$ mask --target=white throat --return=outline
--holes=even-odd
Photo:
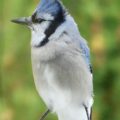
[[[37,46],[44,40],[46,36],[44,32],[45,32],[45,31],[49,26],[50,22],[48,21],[46,21],[41,24],[34,24],[32,27],[32,35],[31,46],[33,46],[33,47]]]

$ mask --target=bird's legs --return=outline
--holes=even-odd
[[[50,111],[48,108],[47,111],[41,116],[40,120],[44,120],[49,113]]]

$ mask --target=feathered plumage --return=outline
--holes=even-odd
[[[13,22],[27,25],[31,29],[32,33],[31,47],[32,63],[34,79],[37,90],[40,95],[46,104],[50,111],[57,113],[59,120],[91,120],[91,110],[93,102],[93,88],[91,68],[90,57],[90,52],[87,43],[84,39],[80,34],[77,26],[73,18],[67,12],[62,4],[59,0],[41,0],[41,1],[34,12],[33,15],[28,18],[24,18],[15,20]]]

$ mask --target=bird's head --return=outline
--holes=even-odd
[[[66,10],[62,4],[60,0],[41,0],[33,14],[29,17],[25,17],[12,20],[12,22],[24,25],[27,25],[32,31],[32,35],[34,38],[32,39],[40,39],[38,40],[34,40],[34,41],[36,45],[37,46],[39,42],[39,46],[42,46],[48,42],[48,37],[49,39],[50,35],[54,33],[58,26],[62,24],[65,20]],[[39,37],[39,38],[37,37],[38,35]]]

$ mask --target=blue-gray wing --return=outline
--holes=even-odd
[[[92,68],[90,60],[90,50],[88,46],[86,41],[82,38],[81,37],[80,43],[80,47],[82,51],[83,55],[87,65],[88,65],[88,67],[91,73],[92,73]]]

